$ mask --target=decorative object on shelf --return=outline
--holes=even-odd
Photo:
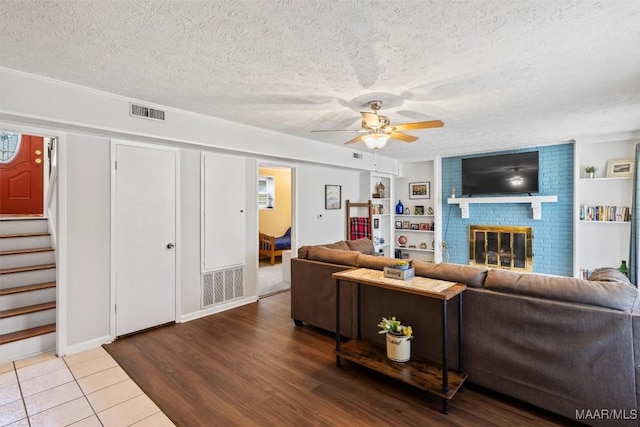
[[[379,198],[385,198],[385,187],[382,182],[381,180],[380,182],[377,186],[376,184],[376,191],[378,195]]]
[[[417,205],[414,209],[414,214],[417,215],[424,215],[424,206]]]
[[[628,277],[629,273],[628,267],[626,261],[627,260],[622,260],[621,264],[619,268],[619,271]]]
[[[396,205],[395,212],[395,213],[399,215],[402,215],[404,212],[404,206],[401,201],[400,199]]]
[[[451,188],[450,198],[455,198],[456,196],[456,188],[454,187]]]
[[[406,229],[410,229],[410,221],[403,221],[402,224],[403,222],[403,227],[401,228]]]
[[[403,227],[402,221],[395,221],[395,229],[402,229]]]
[[[429,229],[429,224],[427,223],[420,223],[419,226],[419,230],[424,231],[428,231]]]
[[[379,229],[379,219],[377,218],[376,217],[373,221],[373,228],[375,229]]]
[[[432,207],[429,207],[427,213],[428,211],[428,215],[433,215],[434,213],[434,211]]]
[[[375,246],[379,245],[379,237],[377,236],[373,236],[373,245]]]
[[[607,177],[629,177],[633,176],[634,170],[634,159],[619,159],[617,160],[609,160],[607,163]]]
[[[416,182],[409,184],[409,199],[430,199],[430,182]]]
[[[405,216],[406,215],[410,215],[411,214],[410,209],[409,207],[406,207],[404,211]]]
[[[402,235],[401,235],[397,237],[397,242],[400,247],[404,247],[406,245],[407,241],[407,240],[406,236]]]
[[[325,185],[325,209],[330,210],[341,209],[341,185]]]
[[[411,226],[411,230],[419,230],[419,224],[415,223],[411,223],[410,228]]]
[[[596,172],[598,168],[592,165],[585,167],[585,171],[587,178],[594,178]]]
[[[402,252],[402,258],[405,259],[409,259],[410,254],[407,252]]]
[[[443,263],[447,263],[449,260],[448,244],[447,242],[443,240],[441,244],[442,252],[442,261]]]
[[[420,245],[420,249],[426,250],[427,249],[427,245],[426,242],[421,242]]]
[[[384,237],[380,237],[379,240],[380,244],[384,244],[385,242],[385,241]]]
[[[387,357],[391,360],[397,362],[407,362],[410,358],[410,341],[413,336],[413,332],[411,326],[403,325],[394,316],[389,319],[383,318],[381,322],[377,325],[383,329],[378,333],[382,334],[386,334],[386,339]]]

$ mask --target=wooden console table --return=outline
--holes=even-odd
[[[340,325],[340,292],[341,282],[345,281],[357,284],[357,338],[345,343],[341,342],[340,327],[336,326],[336,366],[341,367],[341,357],[419,388],[442,399],[442,413],[448,413],[449,403],[457,391],[462,389],[467,376],[463,367],[462,324],[462,294],[466,288],[464,284],[418,277],[405,280],[392,279],[384,277],[383,271],[361,268],[333,273],[332,278],[336,279],[336,325]],[[361,338],[361,285],[383,288],[394,291],[413,294],[441,301],[442,329],[442,364],[438,365],[428,361],[412,358],[407,363],[397,363],[387,359],[385,350]],[[458,371],[449,370],[447,364],[447,302],[458,295]]]

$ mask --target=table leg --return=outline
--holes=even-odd
[[[447,327],[447,301],[443,299],[442,304],[442,368],[442,374],[443,380],[442,389],[443,393],[447,394],[449,393],[448,380],[448,374],[447,351],[448,346]]]
[[[358,283],[357,286],[357,334],[356,336],[358,340],[362,340],[361,333],[361,284]]]
[[[462,314],[463,310],[463,305],[462,292],[458,296],[458,370],[459,374],[464,375],[464,363],[463,340],[463,318]],[[459,389],[460,393],[464,391],[464,382]]]
[[[341,368],[341,359],[339,354],[341,349],[341,330],[340,325],[341,327],[340,310],[340,279],[336,279],[336,366]]]

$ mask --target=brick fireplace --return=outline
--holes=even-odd
[[[532,243],[532,227],[520,226],[503,226],[469,225],[469,264],[520,271],[533,271]]]

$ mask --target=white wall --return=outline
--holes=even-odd
[[[180,230],[180,287],[180,296],[181,302],[180,313],[184,315],[200,311],[200,275],[201,247],[200,243],[201,231],[200,211],[201,195],[201,176],[200,171],[201,165],[200,152],[195,150],[181,150],[180,155],[180,196],[181,200],[180,213],[181,217]]]
[[[65,156],[67,216],[67,230],[60,230],[60,238],[66,241],[67,256],[63,263],[67,274],[66,293],[67,297],[66,328],[67,347],[81,345],[85,342],[109,336],[110,254],[110,146],[107,138],[84,135],[69,134],[67,138],[66,149],[58,153]]]
[[[360,194],[360,172],[320,166],[301,165],[297,168],[298,176],[298,185],[296,189],[296,196],[298,209],[297,224],[295,230],[297,234],[297,246],[329,243],[345,239],[346,235],[345,223],[346,219],[345,199],[360,202],[368,200],[369,196]],[[340,210],[326,210],[324,197],[326,184],[342,186],[342,205]],[[323,215],[320,220],[317,215]]]

